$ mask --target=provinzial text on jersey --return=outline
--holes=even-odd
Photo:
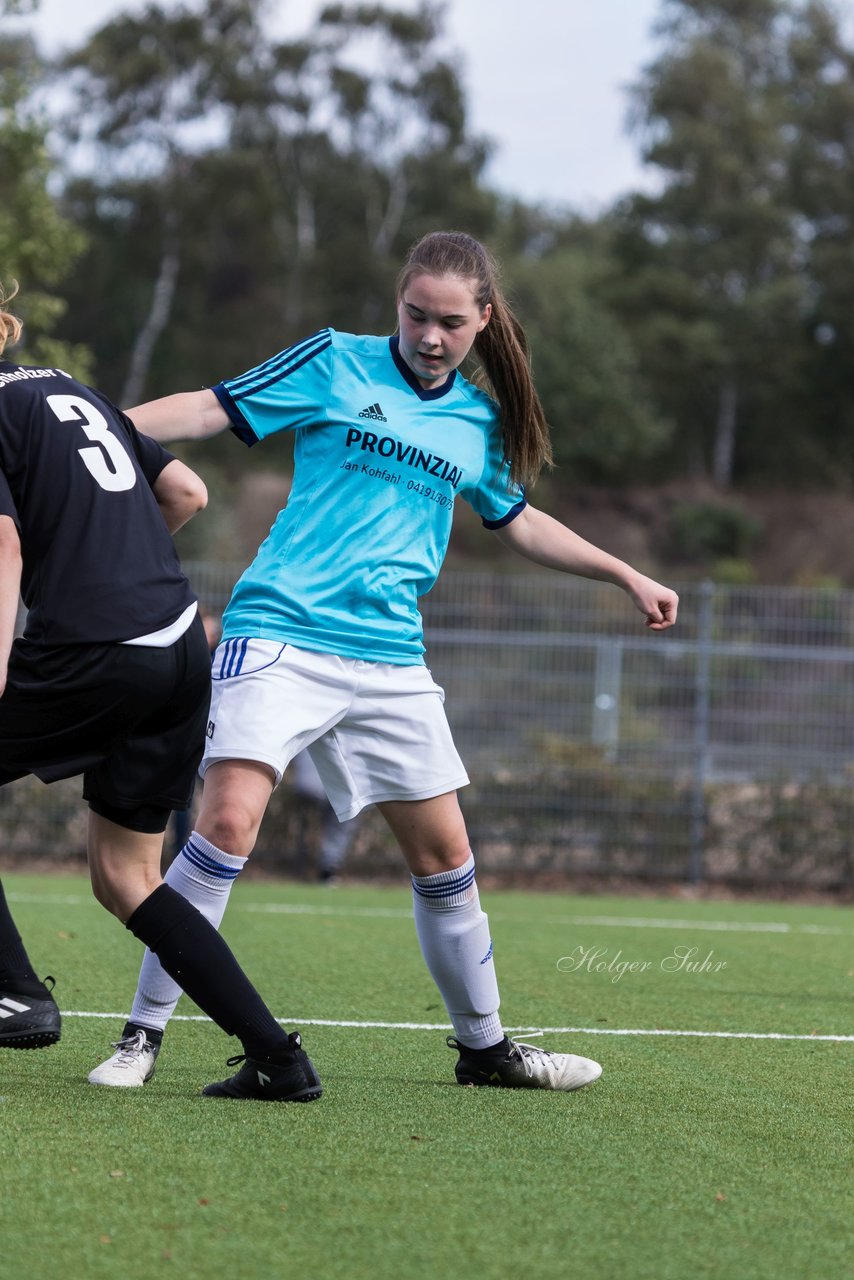
[[[391,458],[421,470],[448,482],[456,490],[462,478],[461,468],[451,463],[450,461],[391,436],[379,436],[375,433],[352,427],[348,431],[345,444],[347,448],[357,447],[363,451],[377,454],[384,458]]]

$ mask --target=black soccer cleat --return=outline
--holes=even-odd
[[[36,1049],[50,1046],[58,1042],[61,1034],[61,1018],[59,1009],[51,996],[46,997],[24,994],[18,991],[13,992],[0,988],[0,1048],[23,1049]],[[56,983],[52,977],[47,977],[44,982]]]
[[[201,1092],[206,1096],[273,1101],[308,1102],[320,1098],[322,1091],[321,1082],[311,1061],[302,1049],[299,1033],[289,1034],[291,1052],[283,1063],[269,1062],[238,1055],[227,1060],[229,1066],[244,1063],[238,1072],[226,1080],[208,1085]]]

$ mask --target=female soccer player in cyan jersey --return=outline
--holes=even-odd
[[[426,667],[417,599],[430,590],[446,554],[455,499],[462,496],[507,546],[540,565],[622,586],[654,631],[674,625],[678,602],[675,593],[591,545],[526,501],[525,489],[551,459],[547,427],[529,372],[524,336],[498,286],[494,263],[482,245],[463,233],[433,233],[411,249],[396,288],[399,332],[393,337],[357,336],[325,330],[210,390],[166,397],[130,411],[137,427],[157,439],[205,438],[227,427],[250,446],[283,429],[295,432],[295,471],[290,498],[231,596],[213,666],[213,700],[204,761],[205,790],[196,829],[165,877],[218,926],[234,879],[252,850],[270,796],[295,753],[308,746],[341,821],[376,803],[397,839],[412,875],[415,920],[420,946],[453,1023],[456,1079],[463,1084],[572,1090],[597,1080],[602,1068],[590,1059],[516,1043],[503,1034],[488,921],[479,904],[474,863],[456,793],[468,780],[444,717],[443,696]],[[151,1076],[163,1029],[180,992],[151,954],[145,956],[132,1012],[113,1056],[90,1074],[93,1084],[140,1085]],[[482,366],[489,392],[463,379],[457,369],[473,348]]]

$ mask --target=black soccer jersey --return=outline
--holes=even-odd
[[[0,359],[0,513],[14,519],[21,539],[23,563],[22,596],[28,609],[25,636],[34,642],[53,645],[122,641],[146,635],[169,625],[195,600],[151,487],[172,456],[153,440],[138,433],[132,422],[103,396],[57,369],[18,366]]]

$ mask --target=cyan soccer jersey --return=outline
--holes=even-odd
[[[396,338],[346,335],[327,329],[284,351],[251,371],[213,387],[237,434],[249,446],[281,430],[295,431],[294,478],[290,495],[253,562],[237,583],[224,616],[223,638],[261,637],[348,657],[406,665],[423,662],[424,645],[417,599],[431,590],[447,551],[456,496],[466,499],[490,529],[509,523],[526,505],[521,489],[509,485],[495,403],[456,372],[437,389],[424,389],[399,354]]]

